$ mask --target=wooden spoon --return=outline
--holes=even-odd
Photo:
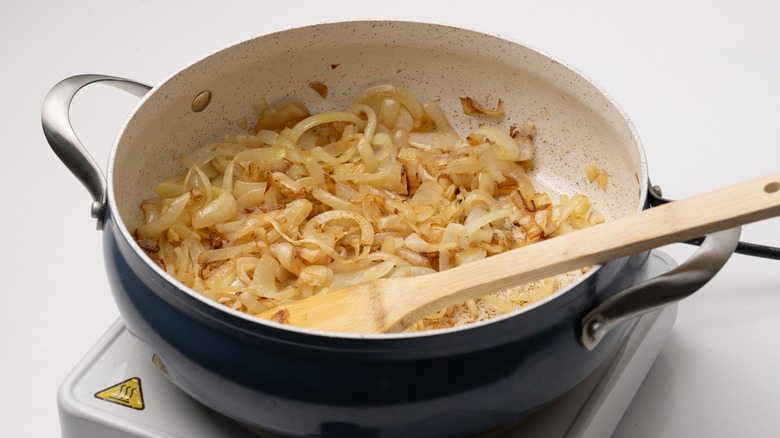
[[[446,271],[415,277],[382,279],[319,295],[264,312],[260,317],[296,326],[329,331],[355,333],[401,332],[425,316],[451,305],[511,287],[634,254],[675,242],[680,242],[744,224],[780,215],[780,172],[759,178],[686,199],[647,209],[635,214],[499,254]]]

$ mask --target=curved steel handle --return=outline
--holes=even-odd
[[[106,206],[106,180],[101,170],[92,157],[84,147],[72,128],[69,117],[69,109],[73,98],[81,88],[96,82],[103,82],[128,92],[138,97],[143,97],[152,87],[127,79],[102,75],[88,74],[74,76],[63,80],[53,87],[44,100],[41,115],[42,125],[45,136],[51,147],[61,160],[84,185],[93,197],[91,216],[97,219],[97,228],[102,229]]]
[[[706,284],[722,267],[737,247],[739,240],[741,228],[738,227],[707,235],[699,248],[689,259],[672,271],[629,288],[604,301],[584,317],[580,329],[580,342],[591,351],[611,329],[632,318],[678,301],[692,294]]]

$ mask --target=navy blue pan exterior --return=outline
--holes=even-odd
[[[579,322],[584,314],[610,296],[646,278],[648,253],[605,263],[597,273],[557,299],[517,316],[466,330],[411,337],[359,338],[303,333],[259,323],[225,312],[192,297],[154,272],[117,231],[117,223],[109,216],[105,227],[104,250],[112,292],[129,331],[143,343],[150,356],[157,355],[157,364],[177,386],[209,407],[249,426],[288,436],[355,437],[445,437],[468,436],[507,424],[543,407],[581,382],[611,354],[626,327],[611,331],[592,352],[578,342]]]

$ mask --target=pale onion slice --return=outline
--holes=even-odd
[[[268,147],[255,148],[236,153],[234,160],[236,163],[247,162],[271,162],[285,157],[285,153],[284,149],[277,147],[270,146]]]
[[[244,194],[253,190],[260,189],[264,191],[266,189],[267,183],[266,181],[256,182],[249,182],[240,180],[236,180],[233,185],[232,193],[234,197],[238,198]]]
[[[225,260],[238,258],[240,256],[249,253],[257,248],[256,242],[250,242],[242,245],[235,246],[203,251],[198,258],[198,262],[201,264],[205,264],[220,260]]]
[[[243,194],[236,199],[237,207],[243,210],[258,206],[263,205],[265,201],[266,187],[259,188],[253,189]]]
[[[305,266],[295,258],[295,248],[290,242],[280,242],[270,246],[269,249],[283,268],[289,272],[297,276]]]
[[[232,284],[236,277],[235,260],[229,260],[220,266],[215,270],[210,272],[204,282],[207,288],[217,293],[229,288]]]
[[[468,136],[484,143],[488,138],[494,142],[498,158],[510,161],[524,161],[532,158],[532,149],[526,145],[530,145],[530,143],[523,143],[523,148],[511,137],[507,131],[503,130],[498,127],[493,125],[483,124]]]
[[[310,176],[314,184],[320,186],[325,184],[325,172],[322,166],[312,157],[310,157],[305,160],[304,165]]]
[[[356,112],[362,112],[367,117],[367,124],[362,135],[357,136],[359,139],[357,149],[362,159],[366,166],[366,171],[371,172],[375,170],[379,164],[379,161],[373,150],[371,145],[377,126],[377,118],[373,109],[366,105],[358,104],[353,106],[352,110]]]
[[[337,220],[341,220],[345,219],[357,223],[361,231],[360,244],[369,245],[373,243],[374,235],[374,231],[370,222],[363,216],[353,211],[341,210],[331,210],[319,214],[308,221],[304,227],[302,235],[306,238],[313,237],[322,232],[323,227],[329,222]]]
[[[409,201],[408,203],[413,206],[418,205],[425,205],[436,206],[442,199],[442,193],[444,192],[444,188],[437,182],[433,181],[424,181],[417,189],[415,193]]]
[[[276,220],[280,224],[279,226],[286,234],[293,235],[297,235],[299,227],[306,219],[313,208],[312,202],[305,198],[299,198],[289,203],[280,213]]]
[[[407,133],[411,132],[414,127],[415,122],[415,118],[410,114],[406,107],[401,107],[399,110],[398,116],[394,125],[390,128],[394,130]]]
[[[482,248],[470,248],[455,253],[456,266],[458,266],[471,262],[482,259],[487,257],[487,252]]]
[[[379,84],[365,89],[355,98],[354,103],[371,105],[375,101],[379,103],[386,99],[392,99],[398,101],[410,114],[416,120],[422,119],[425,114],[422,106],[414,95],[407,88],[392,84]]]
[[[278,134],[272,130],[262,129],[258,129],[255,135],[259,142],[266,145],[273,145]]]
[[[401,105],[397,100],[393,99],[383,99],[380,105],[379,110],[377,115],[378,123],[382,126],[390,128],[394,126],[398,117],[399,112]]]
[[[151,222],[143,225],[138,228],[138,234],[142,237],[155,237],[160,235],[177,221],[184,211],[190,199],[190,193],[188,192],[176,197],[169,205],[164,206],[158,217]]]
[[[271,255],[265,254],[260,257],[253,271],[251,286],[251,292],[258,296],[269,298],[275,296],[278,292],[278,287],[276,283],[276,272],[280,266],[279,262]]]
[[[181,180],[181,176],[177,176],[176,178],[164,181],[157,185],[154,190],[157,195],[162,198],[174,198],[186,192],[191,188],[186,181]]]
[[[242,304],[246,307],[247,311],[254,314],[260,313],[273,307],[273,305],[267,303],[259,299],[255,296],[250,293],[245,291],[238,294],[238,298]]]
[[[469,230],[464,225],[457,223],[449,223],[445,228],[440,243],[442,247],[448,250],[452,250],[458,248],[460,245],[460,238],[468,236]]]
[[[435,101],[427,101],[423,106],[424,112],[434,123],[439,131],[461,138],[460,136],[450,123],[439,104]],[[465,144],[465,138],[460,140]]]
[[[457,151],[469,145],[460,136],[444,132],[435,131],[433,132],[410,132],[408,139],[409,144],[417,148],[429,151]]]
[[[389,273],[394,267],[394,261],[385,261],[361,270],[353,272],[341,274],[334,274],[331,286],[332,290],[339,290],[354,285],[378,279],[383,277]]]
[[[352,123],[360,123],[364,121],[354,113],[338,111],[333,111],[310,116],[296,124],[291,130],[289,139],[294,145],[304,132],[317,126],[323,124],[341,121]]]
[[[437,252],[441,249],[440,245],[430,243],[426,241],[420,236],[416,233],[412,233],[404,239],[404,246],[413,251],[420,253],[430,253]]]
[[[213,198],[214,191],[212,186],[213,186],[211,179],[206,174],[200,167],[194,166],[193,168],[200,179],[198,184],[203,186],[206,191],[206,202],[207,204],[211,202]]]
[[[348,162],[354,155],[357,151],[357,144],[353,145],[355,146],[350,147],[345,150],[338,156],[334,156],[329,153],[319,146],[313,148],[310,152],[312,157],[318,161],[329,164],[340,164]]]
[[[218,195],[215,198],[194,212],[192,216],[192,224],[193,228],[198,229],[205,228],[216,224],[220,222],[228,221],[236,215],[237,207],[236,201],[230,193],[212,186],[212,190]]]
[[[282,194],[289,196],[305,194],[306,188],[298,181],[293,180],[292,178],[284,173],[276,171],[269,174],[267,178],[267,183],[272,186],[278,187]]]
[[[343,210],[353,212],[358,214],[362,214],[362,209],[356,205],[342,198],[332,194],[318,187],[313,188],[311,193],[312,197],[335,210]]]
[[[319,288],[327,286],[330,286],[334,276],[333,270],[326,266],[318,265],[311,265],[304,268],[299,274],[298,279],[301,284],[305,286],[310,286]]]
[[[236,258],[236,278],[240,281],[245,285],[250,285],[252,281],[252,276],[257,265],[259,261],[259,257],[249,256],[244,256]]]
[[[469,235],[473,234],[479,229],[491,223],[505,218],[512,214],[513,210],[509,208],[501,208],[493,211],[481,213],[480,210],[475,209],[466,219],[464,225],[467,229]]]

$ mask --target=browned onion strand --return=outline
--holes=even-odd
[[[182,155],[179,160],[187,170],[156,185],[155,196],[141,203],[143,223],[135,228],[138,244],[170,275],[202,295],[239,311],[255,314],[297,300],[378,278],[420,275],[441,271],[603,221],[601,214],[591,210],[587,196],[561,196],[555,204],[547,194],[537,192],[526,171],[533,168],[534,124],[529,119],[507,129],[484,123],[463,138],[454,130],[437,102],[420,103],[412,93],[397,85],[381,84],[362,91],[351,108],[312,115],[300,102],[287,101],[270,108],[263,101],[254,107],[259,112],[255,126],[241,133],[226,134],[222,142],[204,145]],[[448,307],[423,319],[412,330],[451,326],[509,312],[552,294],[569,280],[560,276]]]

